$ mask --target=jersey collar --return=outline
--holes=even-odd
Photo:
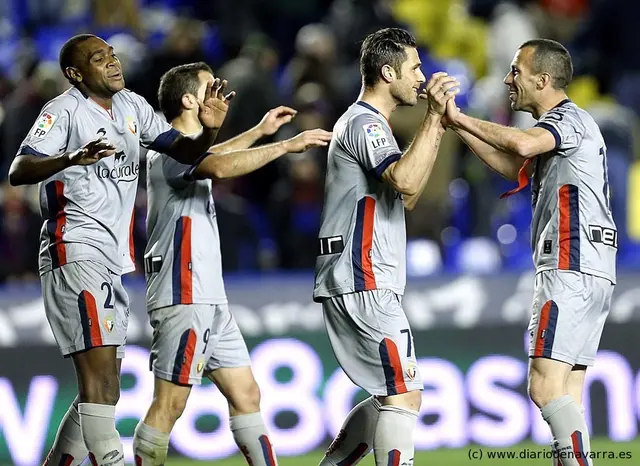
[[[357,103],[356,104],[361,106],[379,115],[383,116],[383,117],[387,122],[390,126],[390,123],[388,119],[379,111],[374,107],[368,103],[360,100],[359,100],[355,102]]]

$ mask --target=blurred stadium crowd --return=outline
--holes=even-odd
[[[639,267],[640,229],[640,170],[633,135],[640,109],[640,56],[635,49],[640,40],[640,2],[623,0],[117,0],[1,0],[0,11],[0,282],[22,282],[36,279],[40,222],[36,188],[12,188],[6,181],[7,171],[20,143],[39,114],[42,105],[68,87],[58,67],[57,54],[63,42],[74,33],[92,32],[112,43],[123,64],[127,87],[144,96],[157,108],[156,93],[160,76],[173,65],[204,60],[238,92],[218,140],[222,141],[254,126],[270,108],[286,103],[300,111],[294,121],[274,137],[279,139],[312,127],[331,129],[335,120],[357,96],[360,86],[358,55],[360,42],[367,33],[386,26],[408,27],[417,37],[425,75],[444,69],[464,83],[457,104],[474,116],[524,128],[535,124],[529,115],[511,113],[503,80],[517,46],[534,37],[554,38],[568,47],[574,59],[575,77],[568,94],[577,104],[589,110],[601,126],[607,145],[613,211],[619,234],[619,264],[624,267]],[[442,272],[490,272],[531,268],[528,226],[531,217],[529,192],[499,202],[498,195],[512,186],[488,170],[448,132],[431,180],[418,207],[407,215],[409,274],[420,275]],[[326,149],[295,156],[290,155],[247,177],[214,184],[225,267],[226,271],[307,270],[313,267],[322,203]],[[396,111],[391,123],[401,147],[409,142],[425,110],[422,105]],[[135,228],[136,255],[141,263],[145,240],[145,176],[142,162]]]

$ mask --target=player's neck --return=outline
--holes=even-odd
[[[112,108],[112,103],[113,95],[102,96],[90,91],[86,86],[80,84],[75,87],[86,97],[90,99],[96,103],[101,107],[110,112]]]
[[[184,134],[188,135],[197,134],[202,130],[202,126],[199,120],[187,111],[185,111],[179,116],[171,121],[171,125],[177,130]]]
[[[389,121],[391,114],[396,109],[396,104],[392,97],[389,95],[378,92],[374,89],[363,87],[357,100],[365,102],[375,108],[379,112]]]
[[[554,108],[564,101],[569,99],[565,92],[561,91],[557,91],[559,92],[554,92],[543,99],[539,103],[533,107],[532,111],[532,115],[535,119],[539,119],[541,115],[545,113]]]

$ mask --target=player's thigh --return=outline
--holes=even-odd
[[[572,366],[580,362],[581,355],[587,343],[591,340],[595,328],[603,326],[603,311],[599,293],[592,285],[592,276],[572,271],[549,270],[536,274],[532,314],[529,326],[530,341],[529,356],[533,359],[532,368],[539,366],[538,373],[548,367],[552,371],[556,364],[536,362],[535,359],[548,359]]]
[[[211,333],[211,318],[214,306],[206,304],[193,304],[189,305],[174,305],[153,310],[149,313],[153,332],[150,356],[150,367],[156,377],[178,385],[187,385],[200,384],[204,369]]]
[[[91,261],[79,261],[66,264],[42,275],[41,282],[45,312],[55,338],[63,355],[67,356],[77,352],[104,346],[118,346],[124,343],[126,335],[126,322],[116,313],[114,297],[114,276],[106,267]]]
[[[423,389],[422,378],[417,365],[411,330],[406,316],[402,308],[399,296],[388,290],[374,290],[343,295],[324,300],[322,304],[326,328],[336,358],[347,376],[356,384],[372,395],[383,396],[391,396]]]
[[[593,366],[598,351],[603,330],[610,311],[612,297],[614,289],[614,285],[609,281],[603,278],[589,275],[585,275],[585,279],[588,286],[589,294],[584,304],[589,307],[589,320],[591,323],[591,330],[583,347],[577,359],[577,364],[588,367]]]
[[[249,353],[244,339],[236,322],[227,305],[223,304],[221,305],[216,305],[211,326],[212,335],[210,339],[210,347],[207,353],[206,368],[207,373],[224,368],[247,368],[251,365]]]

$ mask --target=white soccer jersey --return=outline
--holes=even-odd
[[[617,233],[609,204],[609,189],[607,173],[606,147],[598,126],[589,114],[567,99],[541,116],[536,126],[546,129],[552,133],[557,143],[554,151],[535,158],[532,187],[533,217],[531,231],[534,262],[537,271],[553,269],[578,271],[604,278],[616,283],[616,271]]]
[[[192,176],[197,164],[191,166],[179,163],[165,154],[150,151],[147,160],[147,185],[148,201],[147,232],[148,240],[145,255],[146,283],[146,298],[148,311],[167,306],[182,304],[223,304],[227,302],[223,281],[220,243],[211,180],[198,180]]]
[[[74,151],[98,137],[103,137],[116,147],[117,153],[92,165],[70,167],[40,183],[40,205],[44,222],[41,232],[39,268],[41,274],[64,264],[81,260],[91,260],[102,264],[118,275],[135,269],[130,239],[138,177],[140,144],[160,150],[167,150],[179,133],[154,112],[153,108],[140,96],[125,89],[114,95],[111,113],[74,87],[45,104],[41,114],[20,147],[18,155],[54,156]]]
[[[315,273],[315,284],[313,296],[315,300],[353,292],[378,289],[388,289],[403,295],[406,279],[406,232],[404,208],[402,196],[380,178],[390,164],[400,159],[402,154],[393,136],[388,122],[376,109],[364,102],[360,101],[350,106],[333,127],[333,137],[329,147],[325,189],[324,205],[319,236],[319,247]]]

